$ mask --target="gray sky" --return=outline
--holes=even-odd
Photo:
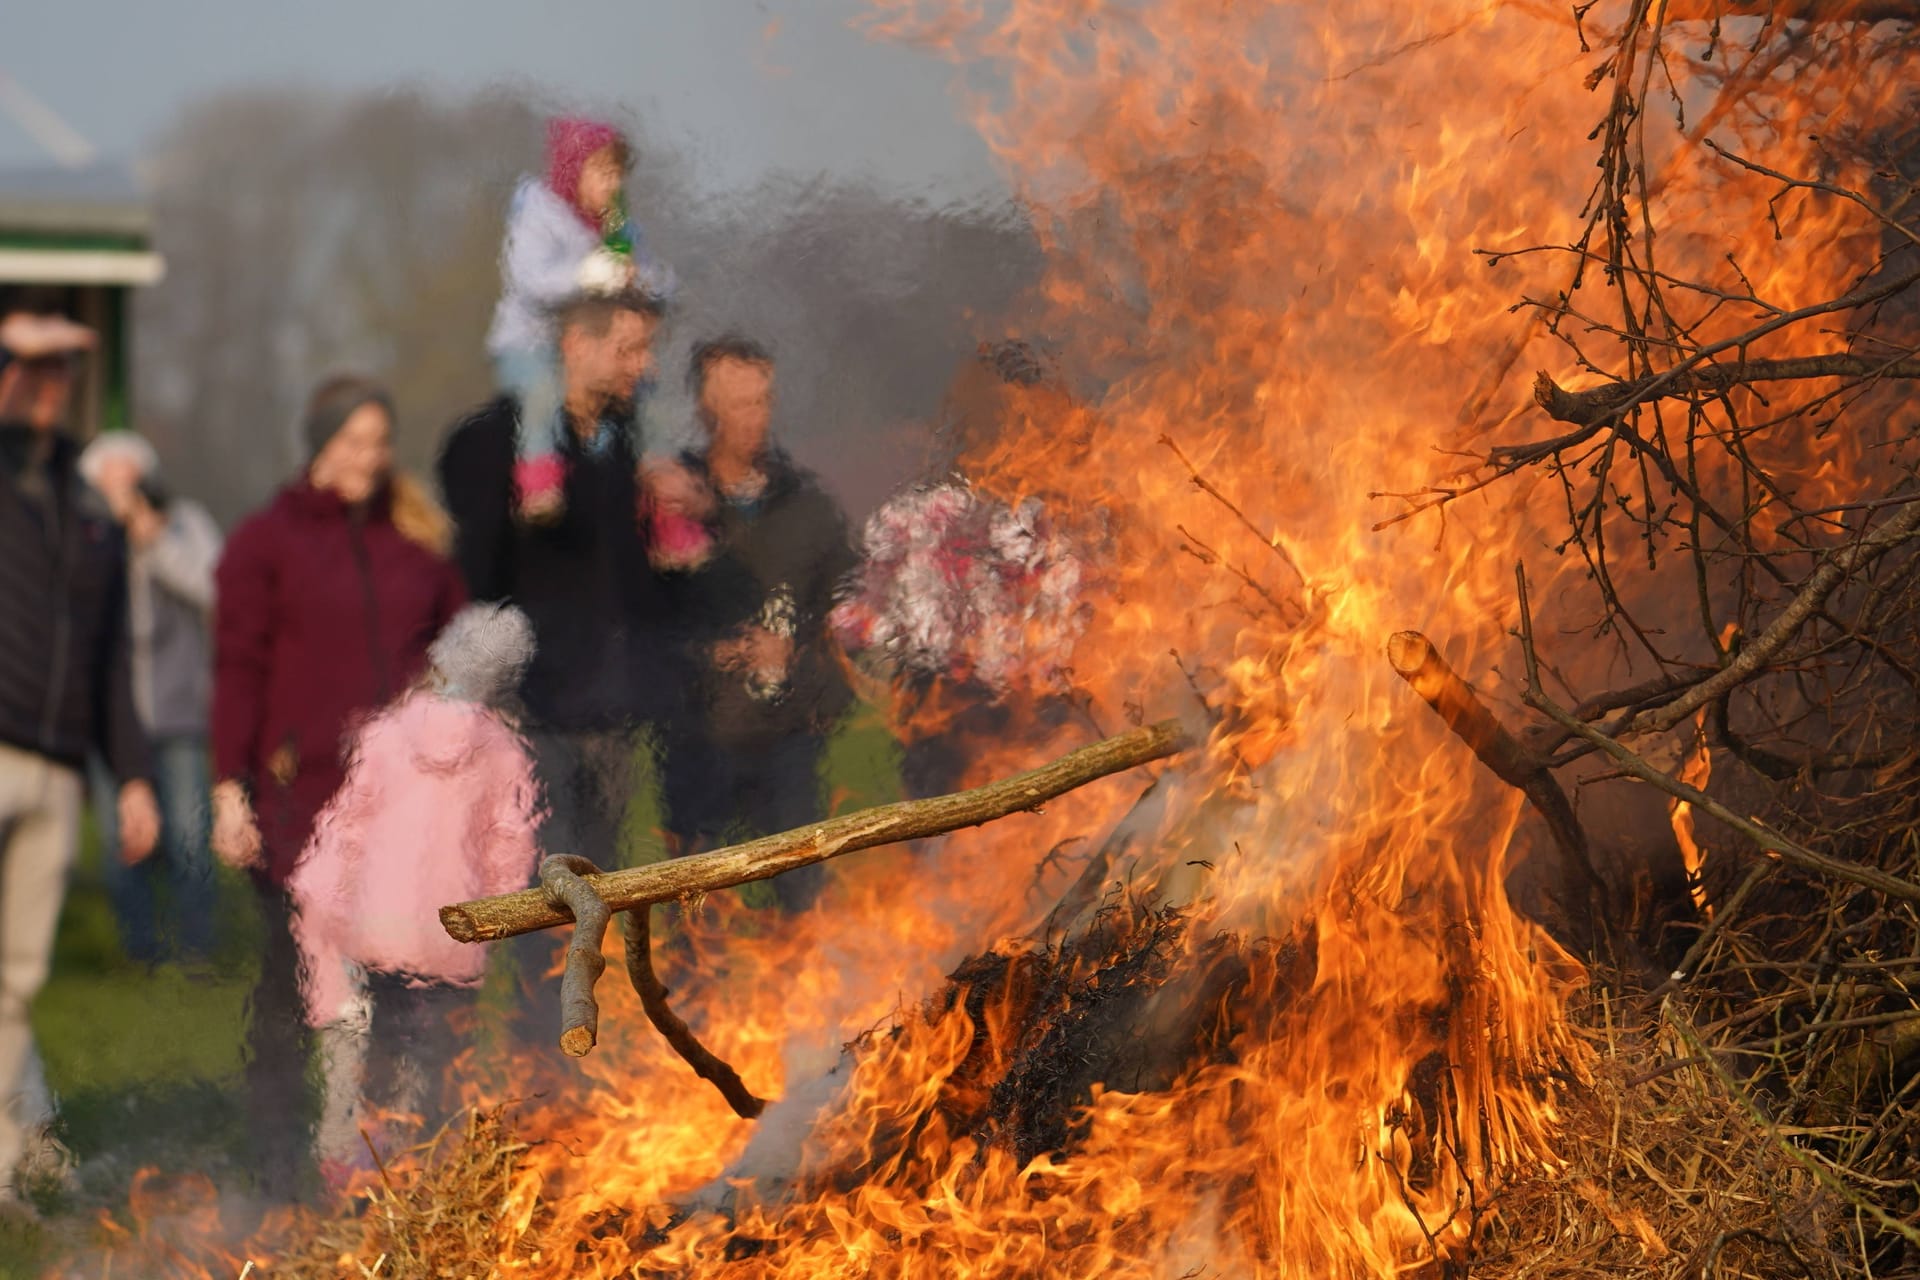
[[[642,118],[654,134],[687,150],[700,184],[714,190],[744,185],[773,170],[861,175],[942,201],[1002,192],[988,154],[949,91],[951,67],[926,53],[872,42],[849,24],[864,8],[859,0],[319,0],[7,0],[0,68],[53,108],[109,157],[132,160],[185,103],[218,90],[261,84],[341,89],[401,86],[459,93],[506,81],[567,106],[621,106]],[[0,165],[45,164],[48,158],[26,133],[0,114]]]

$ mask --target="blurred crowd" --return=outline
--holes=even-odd
[[[753,336],[725,332],[697,342],[683,371],[698,420],[695,448],[651,453],[642,425],[678,284],[626,208],[629,144],[609,125],[568,118],[551,122],[546,169],[514,192],[501,255],[502,291],[488,336],[495,395],[446,431],[432,483],[395,467],[393,402],[379,382],[343,373],[313,389],[302,422],[306,459],[278,493],[224,537],[204,507],[165,488],[153,447],[130,431],[80,441],[66,428],[74,384],[96,335],[24,296],[0,298],[0,1091],[0,1198],[48,1120],[48,1103],[27,1014],[45,978],[90,795],[123,948],[135,963],[219,964],[215,860],[244,871],[266,927],[245,1035],[254,1174],[263,1197],[285,1201],[346,1180],[370,1158],[360,1134],[375,1114],[432,1115],[437,1084],[469,1035],[486,953],[449,941],[436,920],[441,904],[526,887],[546,853],[622,864],[624,817],[648,758],[658,773],[668,853],[680,856],[825,817],[822,769],[829,738],[853,702],[854,662],[886,676],[906,698],[960,707],[948,723],[991,730],[1005,689],[1043,653],[1059,663],[1076,625],[1080,564],[1035,505],[993,504],[954,480],[923,486],[875,514],[858,546],[836,499],[780,446],[776,355]],[[927,795],[959,785],[965,761],[937,735],[909,745],[906,786]],[[549,1047],[559,1035],[558,1003],[529,995],[516,1015],[516,1044]],[[987,361],[998,384],[1030,387],[1045,376],[1029,353],[1009,347]],[[822,889],[818,866],[774,880],[781,910],[806,911]],[[543,972],[553,940],[533,939],[521,968]]]

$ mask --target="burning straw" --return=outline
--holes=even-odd
[[[606,965],[601,949],[612,911],[626,912],[626,970],[650,1020],[680,1057],[717,1088],[741,1118],[758,1118],[766,1104],[746,1087],[736,1071],[706,1048],[666,1003],[667,990],[653,971],[649,914],[654,903],[694,898],[860,850],[942,834],[1027,811],[1100,778],[1174,755],[1189,743],[1180,723],[1168,720],[1085,746],[1035,770],[963,792],[881,806],[706,854],[635,869],[602,873],[586,858],[550,856],[540,868],[541,889],[443,907],[441,920],[452,937],[467,942],[501,938],[575,921],[563,973],[561,1049],[572,1057],[584,1056],[597,1041],[599,1010],[592,992]]]

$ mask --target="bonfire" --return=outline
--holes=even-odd
[[[1615,0],[1570,7],[1498,0],[1237,3],[883,0],[868,28],[947,57],[1047,252],[1047,273],[1012,330],[1050,348],[1060,381],[1013,390],[1006,419],[959,463],[978,494],[1099,535],[1068,679],[1079,715],[1029,718],[974,749],[972,790],[661,867],[618,872],[553,862],[539,891],[449,909],[449,925],[474,939],[571,924],[568,1039],[530,1097],[531,1063],[469,1064],[474,1112],[414,1152],[394,1152],[337,1216],[306,1214],[235,1245],[208,1228],[164,1263],[170,1274],[612,1276],[1920,1275],[1920,841],[1916,719],[1920,491],[1911,477],[1920,319],[1915,7],[1892,0]],[[838,878],[813,913],[771,931],[723,890],[787,866],[830,857]],[[672,905],[683,945],[654,957],[647,913]]]

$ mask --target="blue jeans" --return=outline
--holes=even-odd
[[[553,452],[552,428],[561,405],[562,397],[556,352],[551,349],[522,349],[493,353],[493,359],[497,388],[501,391],[513,395],[519,405],[521,427],[516,436],[516,457],[521,461]]]
[[[210,784],[207,741],[202,734],[155,738],[153,745],[156,793],[161,816],[161,836],[153,854],[138,865],[128,867],[120,857],[116,783],[97,756],[89,769],[102,845],[103,876],[119,925],[123,949],[136,963],[153,964],[167,959],[210,960],[214,948],[213,923],[215,896],[209,837]],[[159,899],[164,893],[170,912],[163,936]]]

